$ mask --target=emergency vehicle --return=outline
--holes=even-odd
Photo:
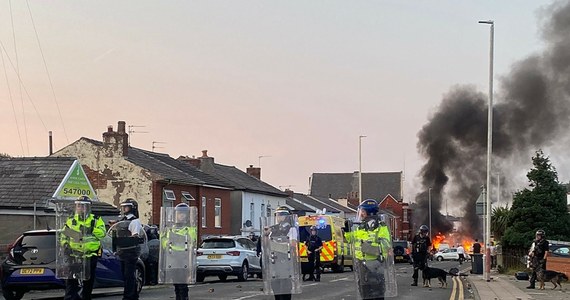
[[[353,268],[353,257],[350,243],[345,240],[343,229],[346,220],[340,217],[329,215],[314,215],[310,216],[301,216],[298,218],[299,228],[299,255],[302,262],[308,262],[307,242],[309,238],[311,225],[317,227],[317,235],[322,239],[323,245],[320,255],[321,266],[324,268],[330,268],[335,272],[343,272],[345,267],[350,267],[351,271]]]

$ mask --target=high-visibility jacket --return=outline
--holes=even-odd
[[[349,242],[353,242],[355,246],[354,255],[356,259],[363,260],[376,260],[381,256],[386,259],[390,246],[391,239],[389,230],[385,224],[381,223],[376,228],[367,230],[366,228],[360,227],[351,232],[346,232],[345,236]],[[363,251],[363,244],[378,249],[378,254],[371,254],[370,251]]]
[[[67,219],[60,236],[60,242],[64,247],[69,246],[70,249],[79,254],[85,257],[89,257],[97,255],[100,256],[101,244],[100,240],[106,235],[105,225],[103,221],[100,217],[96,217],[92,214],[89,214],[85,220],[81,220],[76,213],[74,216]]]
[[[167,249],[169,247],[169,241],[174,239],[178,241],[184,240],[186,236],[188,239],[188,244],[192,241],[197,241],[197,227],[192,227],[186,226],[179,228],[172,228],[168,230],[165,235],[161,235],[162,245],[163,249]],[[170,249],[177,251],[186,251],[186,246],[179,243],[170,243]]]

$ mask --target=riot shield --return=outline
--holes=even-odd
[[[263,230],[261,235],[262,257],[262,269],[264,284],[264,293],[270,295],[295,294],[301,293],[300,271],[301,271],[300,259],[298,255],[297,245],[298,241],[298,224],[296,215],[290,215],[286,216],[277,216],[277,224],[270,224],[267,218],[261,218],[261,222]]]
[[[107,232],[107,235],[112,239],[112,251],[118,256],[119,260],[127,260],[140,257],[143,255],[148,253],[147,237],[143,227],[141,226],[137,233],[133,234],[129,228],[132,221],[130,220],[126,220],[124,221],[120,221],[112,225]]]
[[[160,241],[159,270],[158,282],[162,284],[194,284],[196,281],[196,260],[197,238],[197,211],[196,207],[190,207],[185,204],[180,204],[175,207],[161,207]]]
[[[56,219],[56,277],[60,279],[67,279],[88,280],[90,276],[90,266],[84,254],[83,247],[84,243],[92,236],[86,232],[85,226],[79,226],[78,222],[87,218],[89,211],[76,211],[76,205],[74,200],[52,200],[55,205]]]
[[[347,238],[351,243],[354,255],[354,267],[355,281],[357,285],[357,293],[359,299],[371,299],[385,297],[397,297],[397,286],[392,245],[390,233],[389,222],[385,222],[383,214],[378,216],[374,216],[353,224],[350,232],[346,234]]]

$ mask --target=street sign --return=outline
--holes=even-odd
[[[75,160],[62,181],[53,195],[53,198],[57,199],[70,200],[74,200],[81,196],[87,196],[93,200],[97,200],[97,196],[84,171],[81,165],[78,160]]]

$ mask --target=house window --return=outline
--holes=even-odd
[[[221,213],[222,209],[221,204],[221,199],[219,198],[215,198],[215,227],[217,228],[221,228],[222,226],[222,218]]]
[[[403,211],[403,222],[408,222],[408,211],[409,210],[405,209]]]
[[[163,196],[163,206],[166,207],[173,207],[176,199],[175,193],[171,190],[168,190],[164,189]]]
[[[191,201],[195,201],[195,199],[189,192],[183,191],[180,193],[182,194],[182,198],[187,202]]]
[[[206,197],[202,197],[201,212],[201,224],[202,228],[206,228],[207,226],[207,222],[206,224],[207,218],[206,220],[207,210],[207,201]]]

